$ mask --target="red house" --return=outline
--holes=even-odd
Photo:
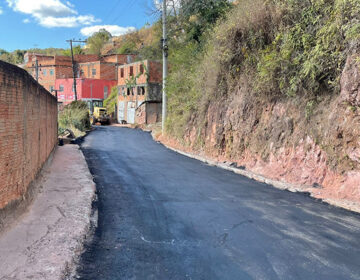
[[[92,101],[102,101],[110,95],[112,87],[118,85],[116,80],[90,79],[85,79],[79,78],[76,79],[77,85],[76,87],[77,91],[77,96],[78,100],[82,100],[87,102]],[[55,89],[58,90],[58,101],[66,105],[70,103],[75,100],[75,93],[73,87],[73,79],[56,79],[55,85]]]

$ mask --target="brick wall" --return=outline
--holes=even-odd
[[[134,63],[122,65],[118,67],[117,76],[118,74],[118,85],[121,86],[126,85],[126,80],[130,79],[131,75],[131,69],[134,77],[135,76],[139,75],[137,79],[137,84],[156,83],[162,83],[162,66],[161,62],[145,60],[144,61],[134,62]],[[143,74],[139,73],[143,66]],[[148,73],[146,74],[146,68]]]
[[[114,63],[107,63],[99,61],[95,61],[97,62],[84,63],[80,63],[78,68],[81,72],[81,78],[101,79],[108,80],[116,80],[117,78],[117,71],[116,64]],[[93,73],[93,68],[95,71],[95,73]]]
[[[101,61],[111,63],[121,64],[119,65],[125,64],[132,63],[135,58],[135,55],[127,54],[115,54],[111,55],[102,56]]]
[[[25,71],[13,65],[0,61],[0,210],[11,202],[21,199],[25,194],[30,184],[34,179],[54,148],[57,143],[57,102],[55,98],[41,86]]]
[[[154,124],[161,121],[162,109],[162,103],[156,102],[144,102],[136,109],[135,122],[137,124]]]

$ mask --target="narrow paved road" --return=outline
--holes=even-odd
[[[208,166],[200,162],[178,154],[153,141],[149,134],[141,131],[115,127],[99,127],[88,136],[82,146],[85,155],[96,182],[98,191],[99,226],[96,230],[94,240],[83,254],[79,271],[79,279],[89,280],[146,279],[202,279],[206,280],[217,279],[308,279],[325,280],[360,279],[360,216],[346,211],[323,204],[301,194],[292,194],[215,167]]]

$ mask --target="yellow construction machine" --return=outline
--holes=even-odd
[[[97,123],[106,124],[110,124],[110,117],[107,113],[107,109],[102,107],[94,107],[93,109],[93,113],[90,112],[90,122],[93,126],[94,125]]]

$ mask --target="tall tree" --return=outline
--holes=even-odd
[[[90,53],[94,54],[101,55],[101,51],[103,47],[112,37],[111,33],[109,32],[105,29],[100,29],[99,31],[95,33],[90,37],[89,37],[87,41],[88,43]]]
[[[230,0],[181,0],[180,9],[183,18],[187,23],[185,29],[189,35],[190,39],[193,39],[200,42],[200,38],[206,29],[208,29],[211,25],[215,24],[217,20],[223,16],[232,6]]]

